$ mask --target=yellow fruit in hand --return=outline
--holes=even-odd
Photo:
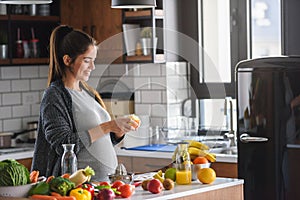
[[[129,114],[129,118],[133,121],[136,122],[137,125],[136,125],[132,123],[129,124],[135,128],[135,129],[139,127],[141,122],[138,116],[137,116],[133,114],[131,114],[130,116]]]
[[[200,182],[204,184],[209,184],[215,181],[216,177],[216,175],[215,171],[211,168],[201,168],[197,173],[197,177]]]

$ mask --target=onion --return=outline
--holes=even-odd
[[[108,189],[104,188],[106,189],[101,189],[98,194],[97,197],[98,200],[114,200],[115,196],[115,194],[113,190],[112,189]]]

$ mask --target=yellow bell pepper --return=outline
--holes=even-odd
[[[75,200],[91,200],[92,196],[91,198],[91,193],[87,190],[85,190],[81,188],[77,188],[72,190],[71,189],[69,196],[73,196],[77,199]]]

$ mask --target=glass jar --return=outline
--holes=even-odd
[[[178,143],[176,157],[176,165],[175,163],[176,169],[176,183],[180,185],[190,184],[192,180],[191,167],[191,163],[190,156],[188,152],[188,143],[184,142],[180,142],[182,143]]]
[[[75,153],[74,152],[74,148],[75,144],[63,144],[64,151],[61,162],[61,173],[63,174],[67,173],[71,174],[77,171],[77,158]]]

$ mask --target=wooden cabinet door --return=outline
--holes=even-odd
[[[122,35],[122,14],[121,9],[111,9],[111,0],[78,0],[74,1],[62,0],[61,3],[61,24],[65,24],[82,30],[94,37],[100,45],[99,46],[98,55],[96,63],[109,63],[113,61],[116,63],[121,63],[122,61],[123,44]]]

